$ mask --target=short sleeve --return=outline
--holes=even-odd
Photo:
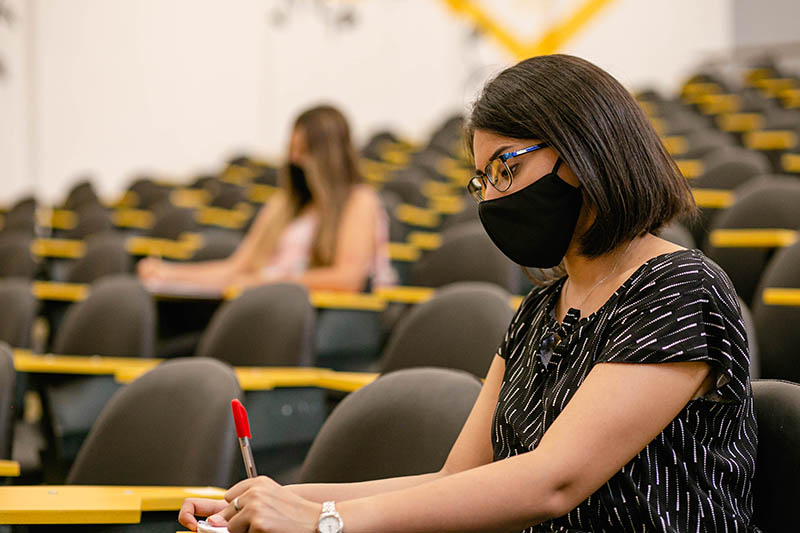
[[[675,282],[676,275],[662,282],[656,281],[641,289],[619,307],[607,326],[608,336],[606,345],[598,357],[597,362],[636,363],[707,362],[716,376],[716,387],[703,397],[709,400],[723,402],[741,402],[746,398],[749,375],[749,359],[746,335],[737,298],[723,272],[708,272],[694,270],[690,278]]]

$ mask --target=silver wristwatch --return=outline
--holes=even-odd
[[[323,503],[322,510],[317,527],[317,533],[343,533],[343,520],[336,510],[334,501],[328,501]]]

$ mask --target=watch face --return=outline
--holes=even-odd
[[[339,533],[341,530],[340,520],[334,516],[328,516],[321,519],[318,525],[318,529],[320,533]]]

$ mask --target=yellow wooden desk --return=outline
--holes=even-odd
[[[227,229],[233,229],[235,230],[243,228],[252,214],[252,209],[249,204],[244,203],[242,207],[235,209],[225,209],[211,206],[202,208],[195,212],[195,218],[197,222],[204,225],[215,226]]]
[[[762,129],[765,123],[763,115],[756,113],[727,113],[716,116],[716,122],[720,129],[730,132],[742,133]]]
[[[140,237],[131,237],[126,242],[126,248],[128,252],[134,255],[149,256],[155,256],[179,260],[191,258],[196,250],[197,243],[192,240],[184,240],[176,241],[167,239]]]
[[[666,123],[662,118],[654,116],[648,116],[650,122],[659,137],[663,137],[666,133],[667,130]]]
[[[15,369],[20,372],[62,374],[99,375],[113,375],[116,381],[123,383],[130,383],[162,362],[164,359],[91,356],[46,355],[35,355],[26,350],[14,350]],[[375,379],[375,374],[365,373],[337,372],[332,370],[312,367],[235,367],[235,371],[243,391],[268,390],[283,387],[316,387],[334,390],[351,391]]]
[[[430,199],[430,206],[433,211],[442,214],[456,214],[461,212],[465,208],[464,204],[463,197],[459,195],[440,195],[442,196],[437,196]]]
[[[685,154],[688,150],[688,142],[684,136],[668,136],[661,138],[662,142],[670,155],[675,156]]]
[[[131,492],[126,493],[115,488],[70,486],[2,486],[0,490],[0,524],[92,524],[115,523],[140,523],[142,502],[141,497]]]
[[[759,150],[789,150],[795,148],[798,144],[798,134],[791,130],[759,130],[746,133],[743,138],[745,146],[750,149]]]
[[[252,202],[261,203],[266,203],[280,188],[263,184],[251,184],[246,191],[247,199]]]
[[[320,374],[317,381],[317,387],[332,390],[347,392],[352,392],[374,381],[378,377],[378,373],[346,372],[337,372],[329,370],[321,370]]]
[[[377,379],[377,373],[339,372],[327,369],[307,367],[235,367],[235,371],[242,390],[247,391],[266,391],[278,388],[295,388],[312,387],[345,392],[351,392]],[[139,367],[131,366],[119,369],[114,375],[116,381],[122,383],[130,383],[150,369]]]
[[[680,171],[685,178],[690,179],[694,179],[701,175],[704,169],[704,166],[701,160],[695,159],[676,159],[675,161]]]
[[[49,209],[45,208],[37,211],[37,222],[40,226],[60,230],[68,230],[72,229],[77,225],[78,217],[76,213],[70,210],[58,209]]]
[[[795,243],[798,237],[798,232],[793,230],[781,229],[721,229],[712,231],[709,237],[709,241],[712,246],[723,248],[777,248],[789,246]]]
[[[793,88],[781,91],[780,97],[783,102],[784,107],[792,109],[796,108],[800,108],[800,89]]]
[[[62,301],[74,302],[83,300],[89,295],[89,286],[84,284],[38,281],[34,281],[31,286],[32,293],[39,300]]]
[[[415,262],[420,258],[421,254],[420,249],[410,243],[390,242],[388,245],[388,252],[389,256],[392,261]]]
[[[0,488],[0,524],[91,524],[114,523],[140,523],[142,511],[177,511],[185,498],[194,497],[216,499],[224,499],[225,489],[211,487],[116,486],[115,486],[9,486]]]
[[[43,257],[74,259],[80,258],[84,255],[86,246],[84,242],[79,240],[63,239],[50,239],[40,238],[34,240],[31,244],[31,254]]]
[[[143,373],[160,363],[162,359],[146,358],[129,358],[119,357],[59,355],[45,354],[41,355],[33,354],[26,350],[14,350],[14,361],[15,369],[20,372],[93,375],[113,375],[118,372],[130,369],[135,369]]]
[[[782,154],[781,160],[782,166],[785,171],[795,173],[800,173],[800,154],[794,153]]]
[[[408,234],[408,243],[422,250],[433,250],[441,246],[441,236],[439,233],[416,231]]]
[[[449,196],[453,194],[456,187],[450,183],[435,181],[426,181],[421,188],[421,193],[430,199],[442,196]]]
[[[422,303],[428,300],[433,296],[435,289],[426,287],[397,286],[393,287],[376,288],[375,294],[387,301],[392,302],[410,304]]]
[[[800,307],[800,288],[765,288],[762,297],[763,303],[767,305],[778,306],[783,306]]]
[[[15,477],[20,475],[20,465],[18,462],[9,460],[0,460],[0,476],[7,477]]]
[[[347,291],[333,291],[315,290],[310,292],[309,296],[311,304],[316,308],[321,309],[334,309],[378,312],[384,310],[387,302],[375,294],[365,293],[359,293]],[[232,300],[239,297],[243,291],[242,287],[232,286],[224,290],[222,296],[225,300]]]
[[[692,191],[696,204],[700,207],[708,208],[721,209],[727,208],[733,204],[735,199],[734,191],[718,189],[698,188],[693,188]]]
[[[741,98],[735,94],[706,94],[708,95],[699,96],[697,100],[701,113],[708,115],[716,115],[724,113],[736,113],[742,108]]]
[[[431,299],[434,295],[436,289],[427,287],[401,286],[378,288],[374,294],[388,302],[402,303],[407,304],[416,304],[423,303]],[[512,308],[517,309],[525,296],[511,296],[509,303]]]
[[[316,290],[310,292],[310,300],[313,306],[319,309],[340,309],[347,310],[380,311],[384,310],[386,306],[385,300],[373,294],[338,291],[326,291]]]
[[[449,157],[443,157],[437,164],[436,168],[437,172],[451,180],[455,186],[465,186],[474,172],[474,169],[467,166],[460,161]]]
[[[120,227],[136,229],[149,229],[154,225],[155,217],[152,212],[146,210],[127,208],[121,208],[112,212],[112,222],[115,226]]]
[[[241,387],[244,391],[267,390],[282,387],[316,387],[323,370],[309,367],[236,367],[235,371]]]
[[[309,367],[235,367],[235,371],[242,390],[249,391],[269,390],[282,387],[316,387],[323,370]],[[149,368],[130,366],[121,366],[114,374],[115,380],[120,383],[130,383],[148,371]]]
[[[778,97],[783,92],[795,88],[797,83],[793,78],[780,78],[764,77],[754,81],[754,85],[763,91],[767,96]]]
[[[198,208],[206,206],[212,198],[209,192],[203,189],[179,188],[171,191],[169,198],[171,203],[176,206],[183,208]]]
[[[435,228],[439,226],[441,221],[439,215],[436,211],[415,206],[408,204],[400,204],[395,208],[394,213],[395,217],[400,221],[406,224],[426,228]]]
[[[86,488],[101,490],[116,490],[126,494],[133,494],[141,498],[141,511],[166,511],[179,510],[184,499],[191,498],[223,499],[226,489],[214,487],[183,487],[161,486],[87,486]]]

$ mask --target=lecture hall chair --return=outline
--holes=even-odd
[[[15,397],[15,388],[16,374],[13,361],[13,353],[11,348],[6,342],[0,342],[0,459],[10,459],[12,450],[14,426],[16,418],[13,408]]]
[[[521,274],[519,267],[506,257],[494,244],[486,233],[480,222],[472,222],[451,227],[441,234],[441,247],[426,253],[412,268],[411,277],[411,285],[417,286],[436,287],[459,281],[481,281],[493,283],[511,292],[516,292]]]
[[[737,190],[737,198],[736,203],[721,213],[714,222],[708,243],[704,248],[705,254],[720,265],[729,275],[738,294],[748,305],[753,306],[757,284],[769,260],[773,255],[776,248],[772,246],[732,246],[714,237],[721,234],[717,230],[728,230],[775,229],[796,230],[800,229],[800,180],[783,177],[763,177],[746,184]]]
[[[345,483],[419,474],[437,471],[442,467],[476,400],[481,388],[481,382],[468,372],[439,368],[413,368],[390,373],[350,394],[338,404],[326,421],[316,438],[302,466],[299,478],[300,483]]]
[[[233,398],[243,399],[242,392],[233,369],[220,361],[207,358],[186,358],[164,362],[118,391],[106,405],[81,448],[67,478],[67,484],[94,485],[150,485],[227,487],[233,479],[239,449],[234,430],[230,404]]]
[[[156,323],[155,305],[150,295],[136,278],[130,275],[113,275],[104,277],[92,284],[87,298],[70,306],[54,338],[52,353],[69,355],[98,355],[122,357],[152,357],[154,353],[154,342]],[[50,466],[62,467],[71,461],[89,430],[112,395],[119,387],[112,376],[69,377],[63,376],[40,376],[45,428],[52,454],[45,458]]]
[[[800,435],[800,385],[786,381],[774,380],[755,380],[752,384],[754,403],[758,425],[758,446],[755,474],[753,484],[754,506],[753,522],[764,532],[786,531],[791,525],[796,524],[796,515],[795,506],[800,496]]]
[[[777,252],[766,268],[760,281],[753,306],[753,319],[758,338],[761,366],[761,377],[800,382],[800,313],[800,297],[796,297],[795,301],[787,300],[776,300],[776,295],[800,296],[800,241]]]
[[[514,313],[509,303],[511,296],[507,291],[493,284],[482,282],[461,282],[447,285],[438,290],[430,300],[415,306],[402,316],[393,329],[378,365],[381,373],[387,373],[413,367],[441,367],[466,371],[480,378],[484,378]]]

